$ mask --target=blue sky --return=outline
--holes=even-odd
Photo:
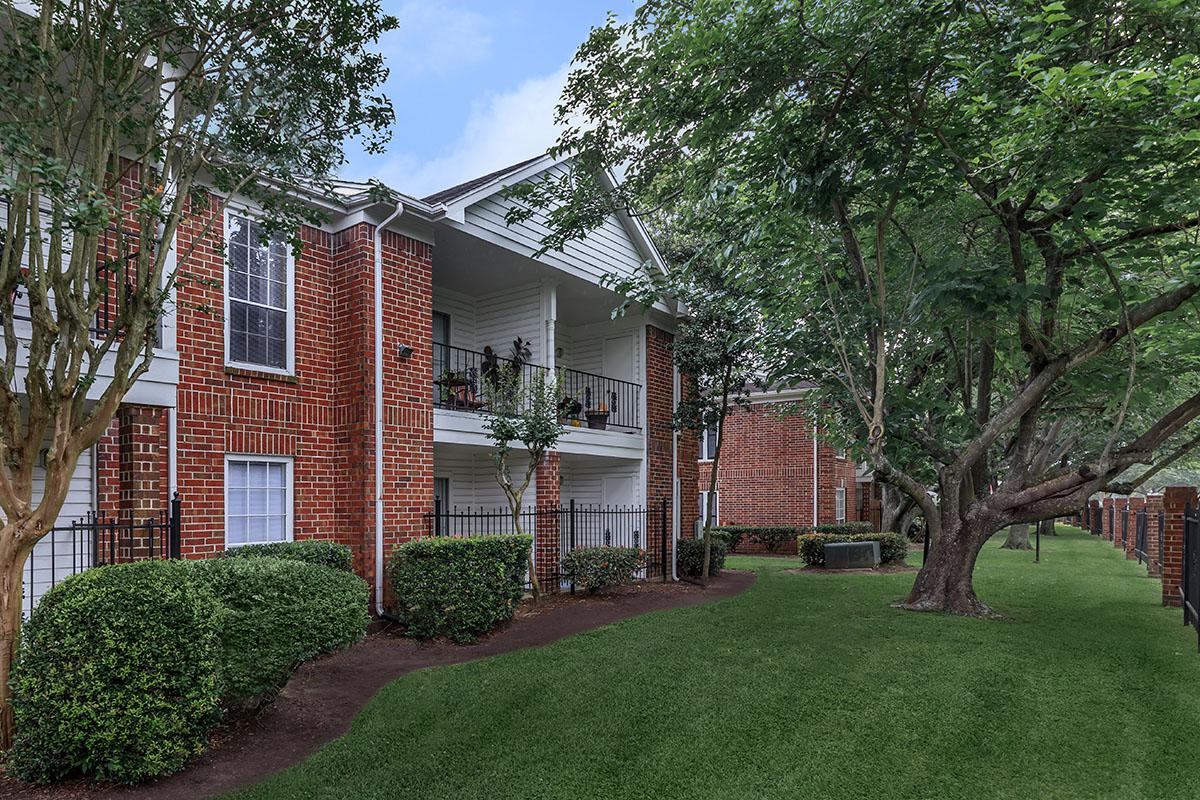
[[[369,156],[353,143],[348,144],[349,165],[342,174],[351,179],[377,178],[398,190],[418,197],[539,153],[555,141],[552,113],[573,54],[592,26],[602,24],[609,9],[627,17],[634,6],[631,0],[393,0],[383,5],[400,20],[400,28],[380,42],[392,73],[384,89],[396,108],[396,122],[386,154]]]

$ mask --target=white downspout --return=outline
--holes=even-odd
[[[679,475],[679,430],[674,427],[672,445],[672,483],[673,487],[672,508],[672,579],[678,581],[676,548],[681,532],[681,483]],[[681,382],[680,373],[676,365],[673,369],[673,409],[678,407],[681,395]]]
[[[817,427],[817,417],[814,413],[812,434],[813,442],[813,495],[812,518],[812,524],[814,528],[819,524],[818,501],[818,450]]]
[[[173,500],[178,490],[177,477],[178,472],[177,445],[178,440],[177,421],[177,407],[168,407],[167,412],[168,436],[168,482],[169,488],[168,501]]]
[[[375,598],[376,614],[382,616],[384,612],[383,604],[384,566],[384,514],[383,491],[384,476],[383,465],[384,438],[383,359],[383,316],[382,233],[386,226],[403,213],[403,204],[397,200],[395,210],[376,227],[374,245],[374,383],[375,390],[374,403],[374,439],[375,449],[374,468],[375,552]]]

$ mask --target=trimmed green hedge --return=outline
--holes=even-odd
[[[523,594],[523,582],[532,542],[529,535],[470,538],[432,538],[413,541],[396,548],[389,563],[388,573],[393,593],[393,612],[412,637],[425,638],[443,635],[458,643],[471,642],[512,617]]]
[[[224,609],[217,632],[219,659],[217,672],[220,695],[227,707],[256,707],[272,700],[298,665],[317,656],[344,648],[362,639],[369,621],[369,586],[356,575],[303,561],[264,557],[251,558],[214,559],[189,563],[193,579],[213,594]]]
[[[632,583],[635,573],[645,566],[645,552],[637,548],[599,546],[573,550],[564,557],[562,563],[564,575],[571,576],[575,582],[591,593],[613,586]]]
[[[858,535],[862,534],[873,533],[871,523],[866,521],[859,522],[849,522],[825,524],[810,527],[805,529],[805,533],[848,535]]]
[[[677,558],[677,568],[680,576],[687,577],[700,578],[703,569],[704,547],[703,539],[681,539],[676,542]],[[710,577],[714,577],[720,574],[724,566],[727,549],[725,543],[714,536],[710,554]]]
[[[353,572],[353,560],[351,548],[346,545],[324,540],[302,540],[298,541],[252,544],[230,548],[224,551],[223,556],[230,558],[255,558],[268,557],[299,561],[328,567],[347,572]]]
[[[877,541],[880,545],[880,555],[882,564],[903,564],[908,552],[907,539],[899,533],[875,533],[852,535],[824,534],[808,534],[798,538],[798,552],[801,559],[809,566],[825,567],[824,545],[831,543]]]
[[[731,525],[714,526],[710,531],[727,545],[728,552],[733,552],[743,540],[762,545],[769,552],[775,553],[786,544],[805,534],[828,534],[851,536],[870,533],[872,525],[868,522],[848,522],[808,526],[769,525],[765,526]]]
[[[211,594],[190,580],[189,566],[180,562],[150,561],[91,569],[66,579],[43,596],[22,631],[21,644],[12,680],[16,738],[7,758],[7,770],[22,781],[49,782],[77,773],[129,783],[175,772],[206,747],[208,733],[220,717],[217,681],[219,606]]]

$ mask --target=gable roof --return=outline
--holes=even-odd
[[[536,162],[546,157],[543,153],[503,168],[442,190],[422,198],[423,202],[433,205],[440,203],[451,203],[491,183],[495,182]]]

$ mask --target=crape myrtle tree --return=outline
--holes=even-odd
[[[730,251],[756,254],[735,263],[762,310],[765,334],[780,352],[775,377],[816,382],[825,402],[853,423],[858,452],[883,480],[911,497],[929,524],[931,551],[902,606],[977,615],[993,613],[975,594],[971,577],[979,550],[995,531],[1070,513],[1099,490],[1127,491],[1195,448],[1200,401],[1197,376],[1200,202],[1195,191],[1200,170],[1200,19],[1188,4],[1163,0],[962,3],[843,0],[778,2],[649,0],[627,23],[612,18],[581,46],[558,113],[566,126],[557,150],[576,153],[575,169],[528,192],[528,202],[551,209],[552,247],[580,234],[614,207],[633,212],[708,204],[728,221]],[[623,164],[625,181],[613,190],[588,177],[602,164]]]
[[[546,456],[557,444],[563,433],[563,427],[559,419],[557,401],[557,381],[546,376],[544,370],[534,368],[526,378],[523,363],[526,359],[507,360],[497,365],[490,373],[491,390],[489,400],[489,412],[483,424],[491,443],[496,480],[508,503],[515,534],[523,534],[522,513],[525,496]],[[540,599],[541,589],[535,568],[536,545],[531,549],[527,566],[534,600]],[[529,454],[523,468],[514,473],[513,454],[518,445]],[[520,351],[520,339],[514,345],[514,352]]]
[[[379,150],[392,117],[390,103],[375,93],[387,74],[373,44],[396,23],[374,1],[306,0],[204,3],[181,0],[126,0],[96,3],[69,1],[37,4],[6,2],[0,10],[0,207],[4,210],[0,243],[0,301],[4,373],[0,392],[0,749],[12,741],[8,681],[21,619],[22,566],[38,540],[51,528],[64,502],[79,455],[102,436],[131,385],[150,368],[160,318],[177,278],[175,267],[205,235],[194,236],[187,248],[173,248],[174,237],[188,208],[220,220],[225,201],[236,192],[261,208],[265,230],[294,236],[299,221],[312,217],[288,190],[298,184],[320,189],[343,162],[342,143],[349,136],[360,136],[368,149]],[[45,489],[35,493],[34,472],[42,461]],[[100,308],[107,308],[103,330],[95,324]]]

